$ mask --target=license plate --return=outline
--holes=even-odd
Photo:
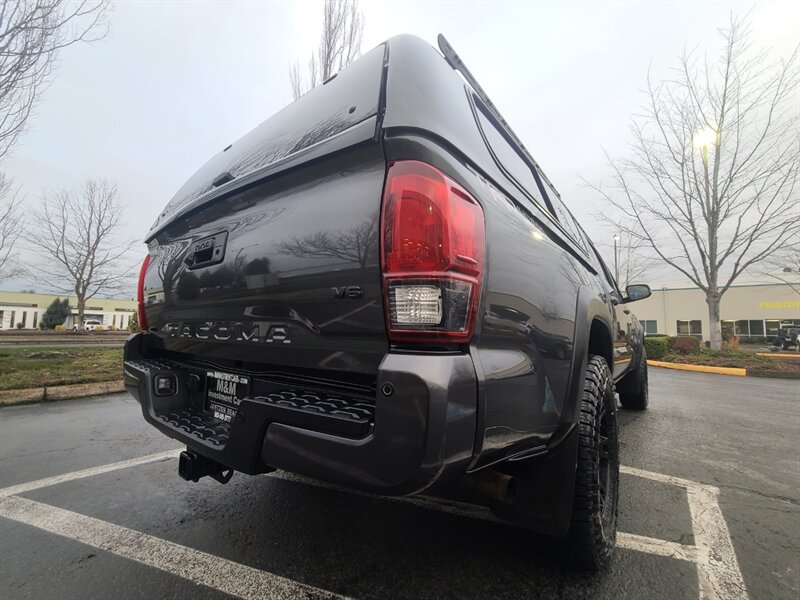
[[[213,414],[214,418],[224,422],[230,422],[235,415],[241,402],[249,393],[250,377],[242,375],[208,370],[206,376],[206,391],[207,407]]]

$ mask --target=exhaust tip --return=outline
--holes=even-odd
[[[515,504],[517,500],[518,490],[518,485],[516,477],[512,477],[508,482],[506,489],[506,499],[505,501],[509,504]]]
[[[512,504],[516,502],[518,494],[518,484],[516,478],[501,472],[490,470],[486,470],[468,475],[463,480],[479,492],[493,499]]]

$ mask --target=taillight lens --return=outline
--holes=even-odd
[[[382,207],[382,265],[384,298],[389,336],[391,341],[465,343],[473,336],[484,264],[485,228],[482,208],[459,185],[434,167],[418,161],[401,161],[389,165]]]
[[[146,315],[144,301],[144,283],[145,277],[150,260],[150,256],[148,253],[144,259],[139,273],[137,290],[138,310],[138,320],[140,331],[147,331],[149,328]]]

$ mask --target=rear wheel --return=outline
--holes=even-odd
[[[586,569],[597,570],[607,566],[615,545],[619,487],[618,433],[616,405],[611,374],[607,363],[601,356],[590,355],[585,375],[584,392],[580,408],[578,454],[572,517],[567,540],[570,560],[575,566]]]
[[[639,367],[627,375],[617,384],[617,388],[622,406],[627,409],[638,410],[643,410],[647,409],[649,401],[648,382],[648,372],[646,351],[643,347]]]

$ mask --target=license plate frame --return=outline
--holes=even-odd
[[[237,412],[241,401],[249,395],[251,381],[250,376],[210,369],[206,371],[205,402],[205,407],[215,419],[221,422],[230,423]]]

